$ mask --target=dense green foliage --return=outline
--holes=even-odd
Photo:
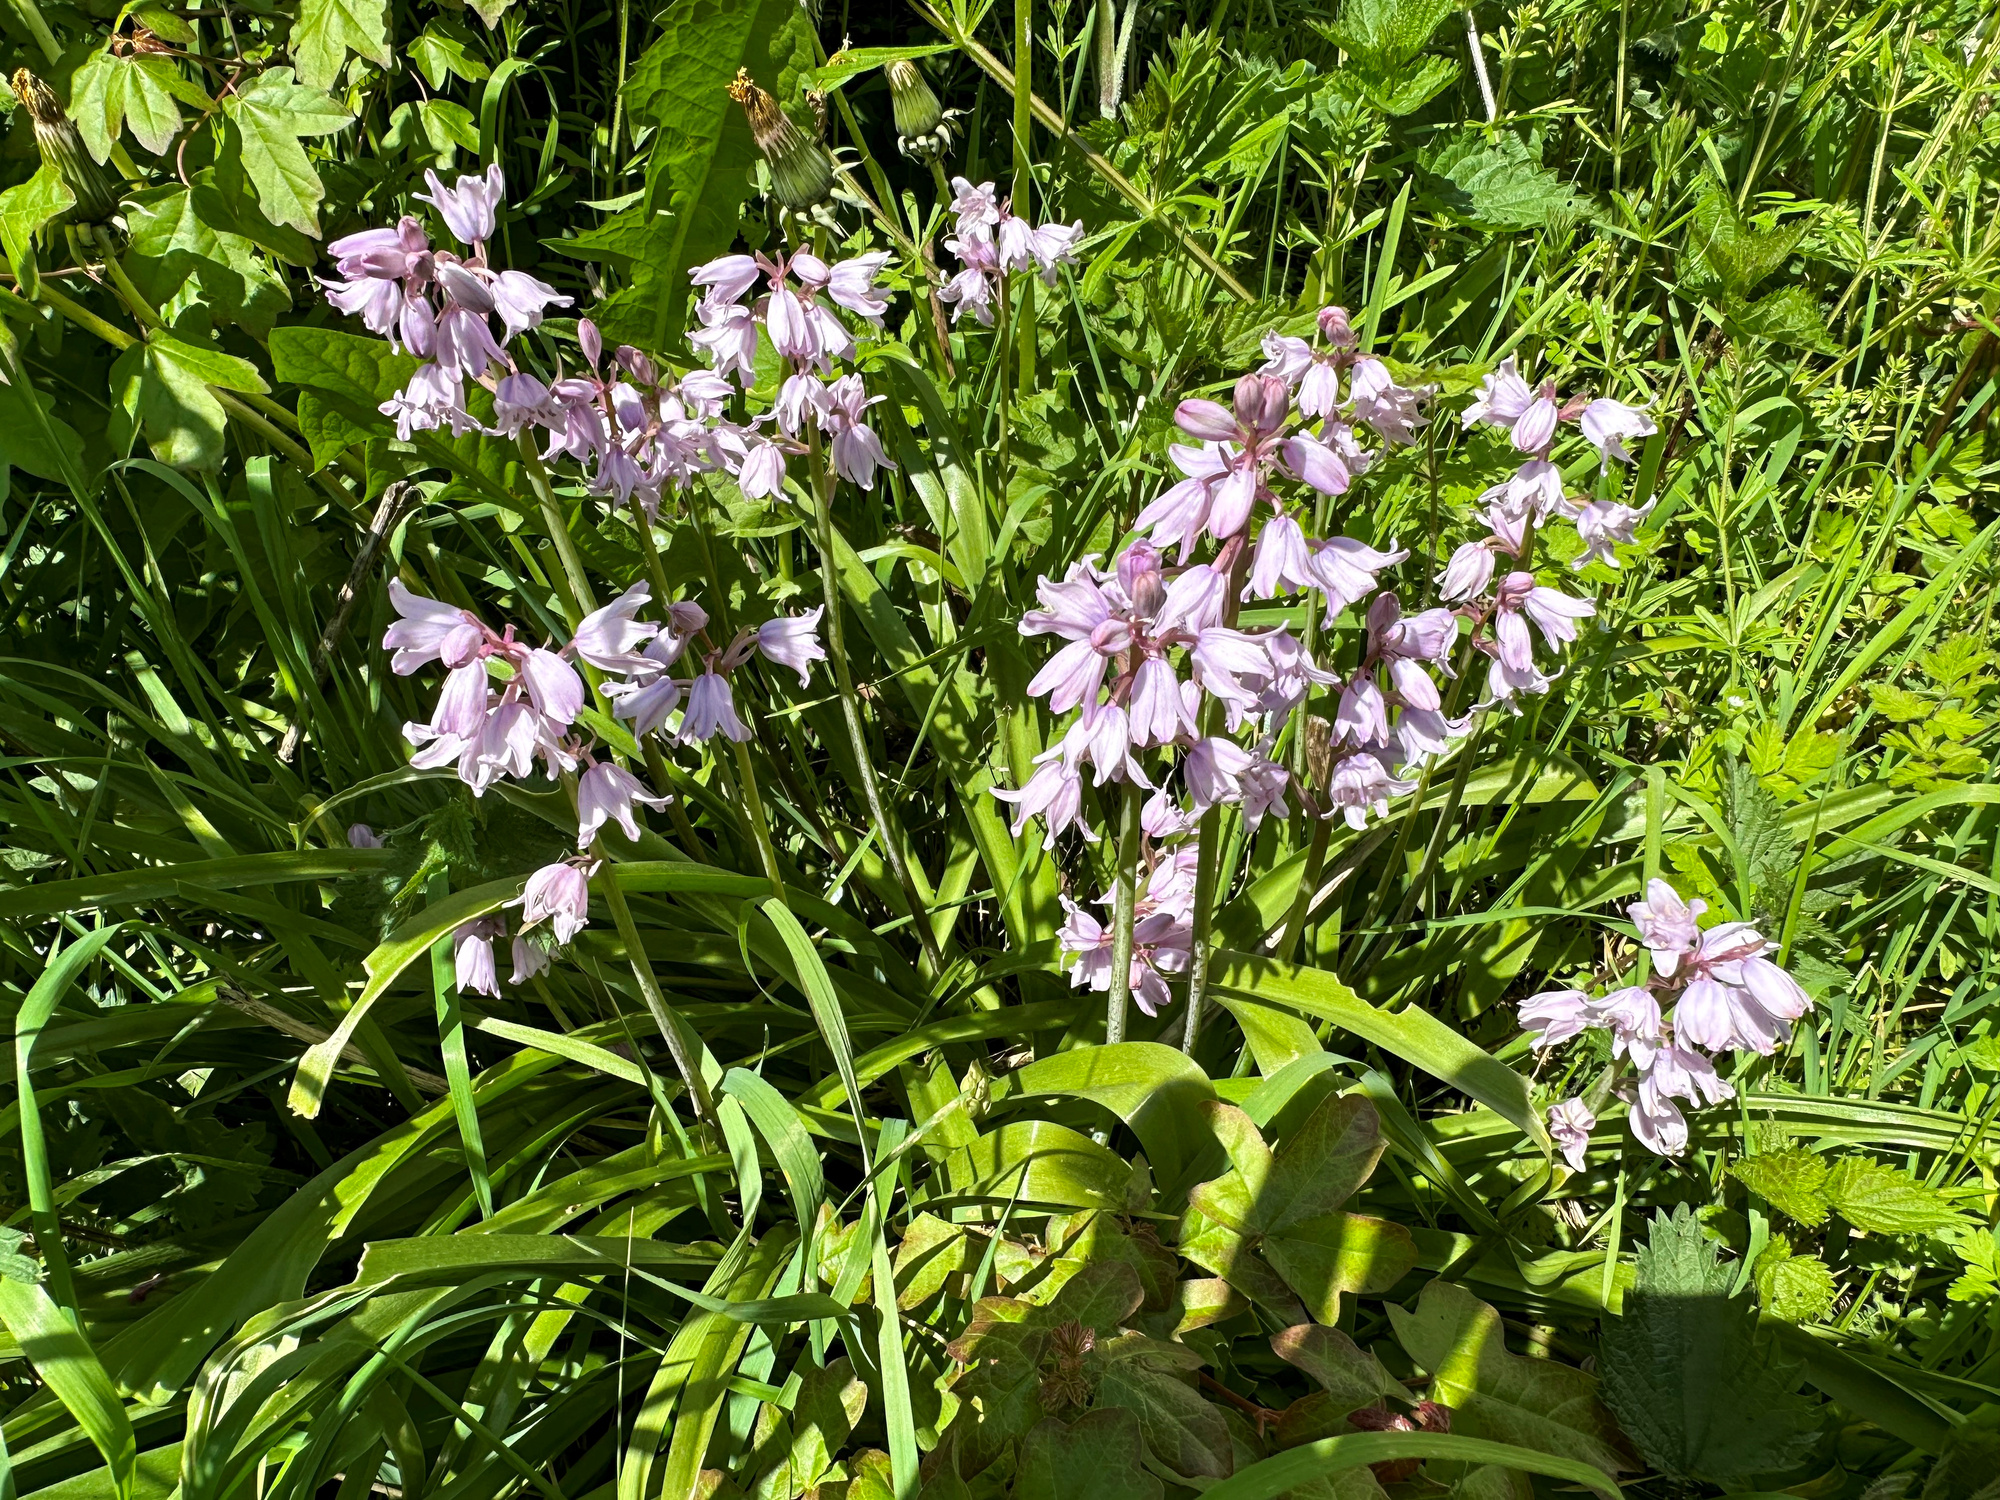
[[[1814,1500],[1989,1495],[1999,1449],[2000,835],[1990,413],[2000,388],[2000,24],[1975,4],[1658,0],[874,3],[674,0],[657,12],[556,0],[19,1],[0,13],[5,64],[43,77],[75,123],[66,147],[17,107],[0,161],[0,1000],[17,1038],[0,1114],[2,1480],[17,1495],[501,1497],[1317,1497],[1784,1491]],[[1021,785],[1051,726],[1023,688],[1047,652],[1015,629],[1039,578],[1112,549],[1166,481],[1175,402],[1217,392],[1330,303],[1408,380],[1438,385],[1438,421],[1337,503],[1347,534],[1411,548],[1397,586],[1424,603],[1504,445],[1450,416],[1508,354],[1563,384],[1648,404],[1660,428],[1605,492],[1657,504],[1618,568],[1539,557],[1601,611],[1549,695],[1501,712],[1365,831],[1299,815],[1213,824],[1220,873],[1201,1025],[1177,1003],[1105,1047],[1105,1001],[1064,976],[1061,903],[1114,885],[1119,840],[1014,838],[992,788]],[[795,235],[729,85],[742,68],[834,151],[836,192],[815,233],[840,254],[889,249],[893,309],[859,356],[895,472],[837,495],[823,536],[807,491],[758,502],[711,475],[647,523],[491,435],[396,434],[376,409],[416,364],[324,305],[325,241],[425,209],[423,173],[505,168],[497,257],[575,299],[515,347],[543,373],[578,364],[576,315],[684,370],[691,265]],[[450,936],[568,848],[573,787],[503,783],[476,801],[448,771],[413,771],[399,726],[428,712],[436,682],[391,676],[379,647],[388,577],[545,638],[644,576],[751,621],[841,595],[845,674],[739,678],[757,732],[738,756],[644,749],[598,704],[581,722],[676,800],[636,843],[608,833],[589,927],[548,972],[491,1000],[454,990]],[[1637,961],[1624,906],[1656,874],[1770,935],[1817,1004],[1669,1159],[1627,1137],[1600,1034],[1531,1054],[1514,1007],[1538,989],[1608,984]],[[998,331],[947,322],[934,297],[957,174],[1086,233],[1053,285],[1022,277]],[[906,57],[954,114],[941,170],[900,154],[883,64]],[[1581,1172],[1550,1155],[1541,1110],[1596,1088],[1601,1113]],[[1351,616],[1315,643],[1330,662],[1357,651]]]

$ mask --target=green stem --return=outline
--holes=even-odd
[[[1134,944],[1134,915],[1140,827],[1140,802],[1137,786],[1126,782],[1121,789],[1121,813],[1113,919],[1114,925],[1110,983],[1106,1008],[1105,1045],[1123,1041],[1130,988],[1130,974]]]
[[[592,854],[605,863],[599,886],[627,952],[627,957],[644,1001],[664,1039],[670,1055],[702,1120],[715,1120],[715,1105],[705,1079],[684,1046],[676,1017],[657,981],[618,879],[615,866],[609,862],[601,840],[594,843]]]
[[[845,647],[842,600],[834,542],[831,508],[834,482],[816,431],[810,435],[808,453],[814,498],[817,541],[820,553],[828,657],[835,676],[844,724],[856,764],[864,799],[881,850],[908,905],[916,932],[933,979],[945,973],[945,962],[924,901],[915,884],[899,835],[883,802]]]
[[[758,780],[745,743],[740,741],[732,741],[741,792],[749,818],[763,871],[780,903],[788,905],[785,883],[778,865]]]
[[[1191,918],[1191,950],[1188,1003],[1181,1050],[1191,1055],[1196,1041],[1208,981],[1211,950],[1209,935],[1217,877],[1220,839],[1221,809],[1219,804],[1210,807],[1204,815],[1198,831],[1197,873]]]
[[[567,523],[540,457],[525,430],[518,439],[519,451],[545,527],[557,554],[567,586],[567,596],[563,601],[567,625],[573,631],[584,616],[598,607],[580,557],[569,534]]]

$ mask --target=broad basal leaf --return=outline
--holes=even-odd
[[[1506,1442],[1589,1463],[1612,1473],[1636,1466],[1616,1423],[1597,1397],[1598,1382],[1590,1374],[1555,1361],[1515,1355],[1505,1347],[1500,1314],[1471,1293],[1441,1280],[1426,1284],[1413,1313],[1393,1304],[1387,1309],[1398,1340],[1414,1362],[1434,1377],[1431,1399],[1452,1409],[1452,1433]]]
[[[261,73],[223,101],[224,112],[234,126],[243,171],[253,185],[260,209],[272,222],[318,236],[317,208],[324,196],[324,187],[299,140],[332,133],[351,123],[351,117],[323,91],[298,83],[289,68],[272,68]]]

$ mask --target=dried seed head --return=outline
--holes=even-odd
[[[111,221],[118,209],[118,194],[112,181],[87,153],[74,124],[49,86],[26,68],[17,69],[10,80],[13,92],[30,116],[42,160],[59,174],[77,200],[70,217],[80,225]]]
[[[771,168],[773,192],[784,208],[803,213],[831,199],[832,165],[823,147],[796,128],[771,95],[756,84],[746,69],[740,69],[728,89],[731,98],[743,107],[755,143]]]

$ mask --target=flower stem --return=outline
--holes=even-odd
[[[627,956],[644,1001],[664,1039],[670,1055],[703,1121],[715,1120],[714,1101],[697,1065],[687,1052],[675,1016],[655,977],[616,874],[616,867],[605,854],[601,840],[593,847],[593,853],[605,862],[600,887],[627,952]]]
[[[764,873],[780,903],[788,905],[784,881],[778,866],[757,778],[745,742],[732,741],[741,789]]]
[[[1134,915],[1140,827],[1140,802],[1137,786],[1125,782],[1121,789],[1121,810],[1113,920],[1114,924],[1110,984],[1107,1000],[1105,1043],[1109,1045],[1123,1041],[1130,988],[1130,974],[1134,944]]]
[[[810,436],[808,453],[815,506],[816,537],[820,553],[828,657],[835,676],[845,726],[861,784],[864,799],[880,847],[910,909],[913,925],[933,977],[943,975],[946,963],[904,854],[899,830],[892,826],[884,803],[860,715],[859,702],[845,650],[841,592],[833,540],[831,505],[834,483],[816,430]]]
[[[1197,873],[1191,920],[1191,949],[1187,1011],[1181,1048],[1184,1053],[1191,1055],[1195,1044],[1207,985],[1210,954],[1209,932],[1217,877],[1222,807],[1218,804],[1209,808],[1203,817],[1197,835]]]
[[[564,600],[566,623],[573,632],[585,614],[596,610],[596,601],[580,557],[568,532],[567,523],[539,455],[524,430],[518,440],[524,468],[536,497],[541,516],[561,565],[569,597]]]

